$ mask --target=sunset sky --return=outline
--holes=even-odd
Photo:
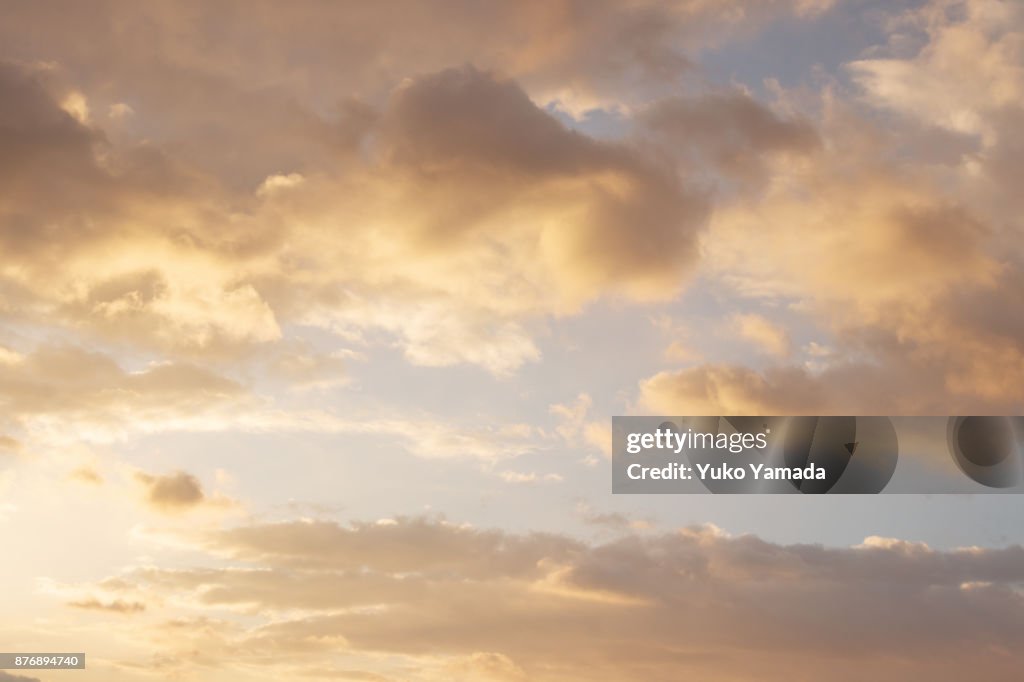
[[[611,415],[660,414],[1024,414],[1024,4],[1015,0],[618,0],[295,2],[0,1],[0,651],[86,651],[87,671],[0,672],[0,682],[280,682],[562,682],[1019,680],[1024,664],[1024,499],[1017,495],[857,496],[843,498],[611,495]],[[945,450],[911,444],[900,454],[938,477],[952,465]]]

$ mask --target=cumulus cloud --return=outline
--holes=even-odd
[[[60,21],[49,25],[70,62],[110,67],[132,89],[132,119],[151,119],[157,144],[106,134],[89,116],[73,116],[59,102],[75,91],[92,103],[89,82],[72,88],[66,71],[5,64],[0,96],[19,105],[8,109],[11,155],[20,169],[4,209],[5,243],[20,263],[3,271],[7,310],[170,353],[245,353],[241,348],[278,343],[289,323],[320,325],[348,338],[382,331],[413,363],[439,367],[470,362],[502,376],[540,358],[534,327],[546,315],[572,313],[603,295],[655,301],[671,298],[701,266],[749,294],[811,298],[830,332],[865,322],[940,355],[936,340],[949,332],[938,300],[961,288],[991,292],[1004,268],[986,246],[1003,238],[986,207],[1014,201],[1003,180],[1015,147],[988,145],[974,161],[989,184],[953,195],[880,157],[862,121],[851,125],[827,101],[823,129],[789,106],[766,106],[740,87],[652,98],[623,90],[617,94],[648,140],[601,140],[569,129],[536,103],[566,84],[579,97],[600,101],[622,74],[641,72],[655,81],[690,62],[676,47],[680,36],[707,38],[790,14],[813,16],[831,3],[783,2],[717,5],[695,2],[672,6],[602,4],[579,17],[571,8],[533,5],[472,13],[473,19],[506,28],[489,46],[467,22],[444,24],[453,34],[435,50],[410,35],[387,74],[361,72],[329,82],[338,104],[329,111],[308,106],[309,85],[287,77],[271,56],[285,44],[280,27],[303,25],[309,41],[332,53],[317,13],[254,22],[269,48],[250,62],[275,87],[259,89],[254,70],[230,73],[186,43],[174,47],[181,60],[154,62],[148,41],[127,41],[117,52],[86,54]],[[908,59],[896,54],[859,60],[850,67],[868,102],[956,134],[973,135],[983,128],[1012,143],[1013,96],[1021,81],[1015,57],[1017,10],[981,0],[946,11],[934,2],[892,25],[922,33],[925,45]],[[196,23],[186,11],[150,8],[133,13],[109,8],[125,24],[156,40],[172,25]],[[692,180],[708,173],[751,186],[715,209],[701,265],[696,242],[713,206]],[[985,401],[1006,400],[993,364],[980,361],[950,373],[950,387],[979,383]],[[159,90],[116,68],[126,52],[168,77]],[[171,92],[225,105],[197,111],[153,105]],[[453,68],[449,44],[478,56],[483,68]],[[930,82],[956,85],[961,95],[931,103]],[[956,342],[956,354],[986,346],[987,340],[976,330]],[[955,69],[980,54],[986,77],[969,79]],[[386,17],[366,11],[345,25],[374,27]],[[220,54],[249,52],[233,35],[225,35]],[[366,78],[378,84],[370,96],[354,97]],[[1014,361],[1012,344],[1003,341],[995,357]],[[61,184],[58,202],[41,198],[53,182]],[[384,46],[358,42],[350,48],[364,55]],[[545,41],[521,43],[524,25]],[[943,114],[943,106],[971,107],[967,114]],[[123,112],[124,92],[106,104]],[[229,172],[210,159],[236,159]],[[213,153],[229,140],[237,154]],[[259,137],[264,145],[238,144]]]
[[[231,240],[232,228],[202,237],[183,225],[202,221],[203,201],[217,202],[216,192],[203,196],[198,187],[205,185],[158,150],[144,144],[113,147],[102,132],[71,116],[58,105],[41,73],[7,62],[0,64],[0,99],[6,104],[0,143],[7,151],[0,174],[7,178],[4,200],[0,204],[0,247],[6,256],[0,282],[9,294],[4,311],[41,322],[55,321],[160,348],[202,349],[232,344],[273,340],[280,333],[272,314],[252,286],[236,279],[236,273],[220,266],[217,252],[194,248],[212,240]]]
[[[267,199],[262,211],[292,220],[287,243],[272,265],[255,271],[251,280],[279,316],[326,328],[348,337],[378,330],[395,336],[409,361],[440,367],[467,361],[499,374],[507,374],[540,356],[526,325],[542,316],[575,312],[587,301],[610,294],[639,299],[664,299],[682,287],[696,260],[696,237],[708,212],[705,197],[687,188],[672,168],[625,144],[602,141],[571,130],[535,104],[516,81],[465,66],[410,78],[393,92],[367,133],[368,161],[315,176]]]
[[[822,145],[814,125],[805,118],[780,115],[742,91],[731,91],[686,98],[678,97],[659,101],[641,112],[638,118],[646,134],[673,154],[693,172],[712,175],[716,172],[727,179],[749,183],[762,180],[771,167],[770,162],[774,156],[803,156],[815,151]]]
[[[8,116],[21,116],[8,127],[20,164],[35,170],[18,174],[2,219],[7,247],[19,262],[0,272],[13,295],[9,312],[83,328],[101,336],[179,355],[238,353],[241,348],[280,341],[282,321],[321,325],[345,334],[378,329],[397,336],[410,361],[431,366],[470,362],[502,375],[539,356],[523,321],[574,310],[603,294],[662,300],[680,288],[696,261],[696,236],[709,210],[704,196],[686,187],[673,170],[628,145],[603,141],[570,130],[535,104],[516,82],[469,66],[416,76],[394,90],[379,114],[362,123],[366,158],[340,157],[315,173],[268,173],[253,197],[233,197],[225,179],[208,177],[148,146],[111,146],[102,132],[62,111],[40,79],[19,67],[5,64],[0,98],[20,103]],[[68,185],[59,202],[41,200],[55,176]],[[104,268],[94,268],[102,252]]]
[[[1024,13],[1018,3],[996,0],[933,0],[903,14],[893,25],[889,43],[867,59],[858,60],[849,65],[852,76],[860,86],[862,100],[904,123],[905,137],[922,139],[913,155],[928,162],[928,153],[919,148],[928,143],[933,153],[946,154],[947,163],[956,167],[956,193],[992,222],[1013,227],[999,245],[1005,252],[1015,254],[1020,268],[1021,251],[1014,236],[1020,231],[1021,197],[1017,190],[1024,110],[1020,103],[1024,87],[1024,57],[1021,46],[1024,35]]]
[[[989,137],[979,148],[954,149],[961,143],[949,138],[934,138],[955,151],[947,165],[922,162],[897,136],[901,128],[827,92],[824,98],[820,148],[798,164],[772,165],[772,176],[762,190],[731,198],[716,207],[703,247],[705,271],[743,297],[787,304],[810,316],[818,331],[830,339],[830,355],[758,369],[713,361],[677,372],[662,372],[641,382],[640,403],[668,412],[853,413],[888,411],[893,413],[1016,412],[1024,402],[1020,386],[1024,357],[1016,322],[1019,305],[1006,299],[1021,272],[1021,256],[1014,237],[1021,227],[1007,183],[1017,173],[1002,163],[1000,173],[990,173],[997,152],[988,149],[995,139],[1006,139],[1011,150],[1016,128],[1005,124],[1014,105],[999,98],[1020,85],[1019,60],[1013,55],[1021,23],[1018,11],[998,2],[943,3],[933,1],[893,22],[892,58],[862,60],[850,66],[865,92],[861,104],[917,118],[917,132],[945,128],[957,134]],[[969,79],[955,70],[969,61],[981,61],[992,78]],[[747,323],[744,336],[768,339],[768,327]],[[908,53],[903,29],[920,37],[920,46]],[[947,107],[970,107],[970,115],[950,114]],[[921,84],[942,83],[940,97]],[[944,101],[905,100],[900,93]],[[906,73],[906,79],[893,82],[895,72]],[[780,336],[769,343],[781,350]]]
[[[330,9],[355,36],[375,35],[386,43],[355,41],[345,56],[319,7],[308,14],[245,13],[269,51],[237,61],[254,67],[228,71],[187,41],[165,40],[173,25],[192,25],[201,33],[212,27],[184,9],[104,7],[107,20],[132,29],[111,38],[119,48],[108,52],[81,40],[100,12],[47,20],[46,68],[6,62],[0,84],[0,98],[9,102],[10,168],[19,167],[3,216],[3,233],[20,264],[0,271],[10,312],[173,355],[236,355],[281,340],[289,323],[315,324],[347,335],[379,330],[394,336],[412,363],[436,366],[470,362],[503,376],[540,357],[530,325],[542,316],[571,312],[604,295],[662,301],[680,290],[696,264],[696,236],[709,211],[708,199],[651,151],[570,131],[541,105],[575,73],[574,96],[603,98],[622,75],[663,81],[686,61],[675,40],[822,10],[830,4],[786,1],[721,12],[697,3],[594,6],[585,12],[538,3],[468,12],[473,21],[438,22],[434,12],[455,16],[466,7],[440,6],[427,15],[415,4],[398,14]],[[699,118],[707,135],[800,147],[805,132],[737,94],[691,99],[667,118]],[[382,72],[364,68],[317,72],[317,90],[280,71],[275,58],[299,32],[319,51],[352,61],[385,48],[398,60]],[[420,20],[394,25],[416,16],[451,33],[449,40],[423,42]],[[229,34],[212,41],[228,52],[248,54],[253,43]],[[108,109],[107,125],[65,104],[70,93],[94,111]],[[707,124],[718,109],[734,113],[724,136]],[[449,68],[470,50],[482,67]],[[497,40],[482,40],[482,26],[505,28]],[[164,59],[150,48],[161,41],[178,57]],[[227,18],[239,9],[227,6],[202,12]],[[122,68],[130,53],[140,70]],[[24,21],[39,20],[26,7]]]
[[[1021,42],[1024,13],[1018,4],[999,0],[933,0],[905,14],[897,24],[899,37],[915,31],[927,36],[922,48],[910,58],[873,58],[854,61],[849,66],[854,78],[865,90],[872,102],[901,113],[953,131],[980,136],[990,144],[996,141],[996,131],[992,127],[991,114],[1007,107],[1018,108],[1024,93],[1024,71]]]
[[[370,243],[370,253],[392,254],[393,262],[380,262],[379,278],[390,271],[419,291],[466,292],[469,275],[483,288],[468,299],[492,314],[525,313],[528,307],[551,311],[569,309],[608,290],[641,297],[663,297],[677,287],[695,256],[695,236],[707,209],[701,197],[683,187],[672,173],[626,147],[596,140],[569,130],[535,105],[516,83],[470,68],[448,70],[414,79],[396,91],[384,116],[376,143],[387,174],[388,206],[375,209],[387,212],[363,219],[392,226],[388,247]],[[512,293],[496,308],[494,285]],[[506,264],[497,273],[485,274],[480,268],[494,269],[499,252]],[[395,206],[416,206],[416,214],[399,213]],[[456,263],[466,270],[461,278],[450,269]],[[411,269],[413,249],[419,264]]]

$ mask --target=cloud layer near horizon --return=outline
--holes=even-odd
[[[896,680],[909,679],[957,680],[974,674],[993,680],[1012,680],[1021,663],[1015,643],[1024,635],[1020,587],[1024,580],[1024,550],[1018,547],[937,551],[919,543],[873,538],[847,549],[807,545],[779,546],[751,536],[731,537],[712,527],[690,528],[673,533],[629,535],[597,545],[554,534],[518,534],[461,527],[434,520],[411,518],[345,525],[324,521],[257,523],[178,538],[226,564],[178,569],[138,567],[96,584],[62,588],[74,604],[135,604],[132,609],[110,609],[114,628],[125,618],[147,631],[163,631],[164,653],[154,663],[162,674],[187,674],[198,664],[231,670],[243,660],[258,661],[267,677],[296,675],[309,655],[317,657],[325,668],[313,678],[353,679],[327,662],[362,655],[374,679],[442,679],[453,665],[467,666],[466,676],[482,680],[676,679],[685,674],[713,680],[763,679]]]

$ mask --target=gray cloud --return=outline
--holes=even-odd
[[[712,168],[729,180],[745,182],[761,181],[770,170],[765,157],[782,154],[807,155],[819,149],[823,142],[813,124],[805,118],[784,118],[742,91],[726,91],[688,98],[678,97],[658,101],[640,113],[638,120],[646,134],[653,137],[653,143],[678,157],[690,171],[708,173]]]

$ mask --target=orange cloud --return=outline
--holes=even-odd
[[[402,519],[390,525],[358,524],[347,527],[327,522],[249,525],[207,535],[201,544],[206,550],[242,563],[233,567],[172,570],[149,568],[126,572],[123,587],[158,601],[165,595],[192,595],[206,612],[225,613],[243,605],[262,622],[246,628],[226,625],[212,630],[200,649],[211,652],[229,644],[239,651],[275,650],[278,654],[263,672],[272,676],[311,660],[336,660],[339,669],[352,669],[343,661],[372,660],[375,674],[432,680],[441,673],[473,664],[492,674],[532,679],[671,680],[686,672],[707,679],[741,679],[757,672],[761,679],[792,679],[794,657],[802,670],[827,679],[853,680],[867,669],[875,680],[958,679],[968,670],[983,671],[986,679],[1011,680],[1019,663],[1012,644],[1021,634],[1014,615],[1021,605],[1013,590],[1024,578],[1022,548],[937,551],[919,543],[871,538],[855,549],[773,544],[751,536],[733,537],[711,528],[691,528],[673,533],[628,536],[602,544],[586,544],[563,536],[482,531],[418,519]],[[222,659],[217,666],[229,671],[237,659]],[[971,627],[962,627],[964,613],[971,614]]]

